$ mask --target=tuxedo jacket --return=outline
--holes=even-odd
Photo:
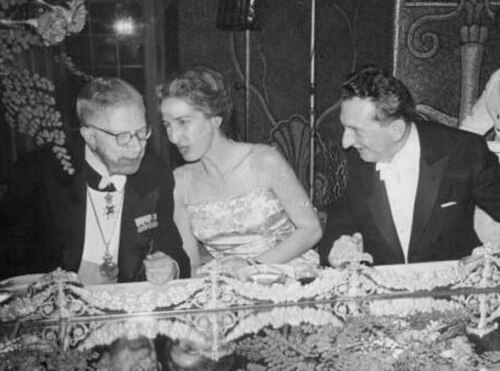
[[[14,264],[18,265],[21,261],[22,273],[38,272],[47,272],[59,266],[66,270],[77,272],[81,263],[84,243],[87,202],[87,168],[84,164],[84,141],[78,141],[71,159],[76,171],[72,176],[64,172],[60,163],[50,150],[44,149],[30,154],[18,164],[14,170],[8,190],[0,206],[0,226],[3,231],[0,235],[1,248]],[[124,194],[118,254],[119,282],[145,280],[143,261],[147,253],[154,251],[162,251],[178,262],[180,269],[180,277],[190,277],[190,261],[182,247],[182,240],[173,220],[173,192],[174,182],[171,169],[151,155],[146,154],[137,173],[128,176],[124,190]]]
[[[408,262],[416,262],[454,260],[469,255],[472,249],[482,244],[474,230],[473,216],[475,205],[481,206],[494,220],[500,220],[500,168],[497,157],[488,150],[486,143],[480,136],[436,123],[422,121],[415,123],[418,131],[421,149],[419,176],[414,209],[412,229],[408,252]],[[328,256],[333,244],[341,235],[359,232],[363,235],[364,250],[372,255],[376,265],[405,263],[404,256],[392,216],[384,183],[380,179],[374,163],[363,162],[355,149],[347,151],[348,175],[347,187],[343,196],[329,207],[325,231],[319,246],[320,257],[322,265],[328,265]]]

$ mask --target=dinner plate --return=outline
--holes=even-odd
[[[246,267],[238,271],[238,275],[241,279],[252,282],[257,283],[264,285],[281,284],[285,283],[287,277],[286,273],[282,270],[278,268],[274,267],[270,265],[255,265]]]
[[[0,282],[0,288],[10,291],[15,292],[22,291],[26,290],[29,285],[44,276],[44,274],[27,274],[25,275],[21,275],[8,278]]]

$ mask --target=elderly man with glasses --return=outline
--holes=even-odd
[[[24,262],[8,262],[10,274],[50,271],[58,266],[77,273],[84,284],[93,284],[136,281],[146,279],[155,284],[163,284],[176,277],[189,277],[189,260],[182,247],[182,241],[173,220],[173,180],[171,169],[146,152],[146,144],[152,129],[147,125],[143,98],[131,85],[117,78],[96,78],[86,85],[78,94],[76,108],[82,139],[72,145],[72,159],[76,172],[71,175],[65,173],[53,155],[47,152],[32,154],[16,168],[7,194],[1,206],[2,248],[12,257],[11,249],[24,249]],[[12,265],[21,266],[17,273]]]

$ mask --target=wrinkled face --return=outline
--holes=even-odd
[[[345,149],[353,147],[357,150],[362,160],[373,163],[380,161],[390,161],[395,151],[396,143],[394,136],[393,123],[383,124],[376,120],[376,111],[375,104],[369,99],[364,99],[355,97],[341,102],[340,120],[344,128],[344,133],[342,139],[342,145]]]
[[[92,127],[83,127],[82,133],[87,143],[90,147],[98,156],[107,168],[110,174],[130,175],[138,171],[140,165],[145,152],[146,140],[139,140],[137,136],[133,136],[130,142],[122,146],[118,144],[116,138],[109,134]],[[129,104],[109,108],[101,114],[96,116],[89,124],[116,134],[125,131],[134,132],[147,126],[144,110],[140,106]]]
[[[163,100],[161,106],[162,121],[167,133],[170,142],[178,148],[179,152],[186,161],[191,162],[201,159],[211,148],[215,132],[220,125],[222,119],[218,116],[210,117],[198,109],[182,98],[170,97]]]

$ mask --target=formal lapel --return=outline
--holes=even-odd
[[[137,275],[140,274],[142,262],[149,249],[155,249],[152,245],[157,228],[154,224],[157,222],[156,217],[156,205],[158,204],[159,190],[157,187],[148,187],[147,175],[135,174],[133,176],[129,176],[125,187],[118,259],[119,268],[120,270],[119,281],[126,281],[139,280],[144,278]],[[146,219],[146,227],[140,223]]]
[[[118,256],[119,272],[120,276],[118,281],[123,281],[130,280],[130,278],[136,274],[137,268],[132,262],[136,262],[140,261],[142,257],[138,256],[139,250],[134,248],[136,232],[133,226],[133,221],[136,209],[136,207],[140,205],[140,196],[137,190],[131,182],[131,177],[129,177],[125,186],[121,227],[120,236],[120,240]],[[122,277],[127,277],[128,279],[120,279]]]
[[[431,217],[433,209],[435,205],[445,169],[448,162],[448,156],[446,152],[443,148],[443,143],[439,143],[440,138],[424,125],[417,125],[419,136],[421,149],[420,170],[414,210],[412,232],[409,249],[409,256],[411,256],[413,250],[417,248]]]
[[[369,164],[370,169],[367,173],[367,177],[364,183],[366,185],[372,185],[367,187],[368,196],[367,201],[373,220],[380,232],[388,247],[393,250],[395,255],[399,257],[402,262],[404,259],[401,246],[394,223],[386,190],[382,180],[379,179],[379,175],[375,168],[374,164]]]

